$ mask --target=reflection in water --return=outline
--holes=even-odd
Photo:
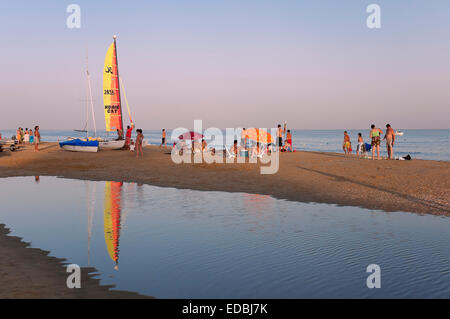
[[[104,210],[104,231],[106,246],[110,257],[115,263],[114,269],[118,271],[119,250],[119,246],[121,214],[121,189],[124,182],[106,182],[105,185]]]
[[[271,201],[271,197],[267,195],[254,194],[244,193],[243,196],[243,204],[247,211],[254,213],[259,213],[267,210],[269,204],[270,205]]]
[[[133,291],[162,298],[431,298],[449,298],[450,264],[449,265],[450,218],[399,213],[374,212],[354,207],[340,207],[322,204],[308,204],[279,200],[266,196],[239,193],[205,192],[126,183],[82,181],[43,177],[38,185],[33,177],[17,177],[0,184],[0,193],[10,200],[3,202],[0,211],[0,221],[12,229],[12,235],[21,237],[35,247],[50,251],[53,256],[66,259],[83,267],[88,265],[97,268],[102,285],[115,285],[117,289]],[[367,266],[372,263],[381,265],[384,289],[367,289]],[[120,253],[120,271],[116,271],[119,263]]]
[[[85,181],[86,189],[87,208],[88,226],[88,267],[90,264],[90,249],[92,234],[93,221],[95,204],[96,190],[96,185],[95,183],[90,183],[89,181]],[[91,184],[94,186],[92,186],[93,190],[91,190]]]

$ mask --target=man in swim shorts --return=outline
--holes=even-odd
[[[357,151],[356,151],[358,158],[363,153],[365,152],[365,148],[364,141],[362,135],[362,133],[358,133],[358,140]]]
[[[348,131],[344,131],[344,135],[343,150],[345,154],[346,155],[351,153],[350,148],[351,150],[351,143],[350,138],[347,132]]]
[[[384,140],[386,140],[386,144],[388,156],[388,159],[392,159],[394,158],[393,153],[394,153],[393,149],[395,141],[395,133],[390,124],[387,124],[386,127],[386,133],[383,139]]]
[[[280,152],[283,145],[283,136],[284,130],[282,129],[280,124],[278,124],[277,135],[278,142],[277,140],[278,151]]]

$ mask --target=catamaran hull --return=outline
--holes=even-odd
[[[125,140],[118,140],[116,141],[103,141],[99,142],[99,148],[102,149],[107,149],[114,150],[121,149],[123,148],[125,144]]]
[[[62,142],[59,143],[60,147],[64,150],[68,151],[81,152],[97,152],[99,143],[98,141],[85,140],[81,139],[72,139],[74,140],[69,140]]]
[[[68,151],[81,152],[98,152],[98,147],[96,146],[81,146],[67,145],[63,145],[61,148],[64,150]]]

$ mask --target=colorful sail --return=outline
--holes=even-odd
[[[110,257],[115,263],[117,266],[119,257],[119,242],[120,234],[121,212],[121,192],[122,182],[106,182],[105,187],[104,210],[104,229],[105,241],[108,253]]]
[[[104,107],[106,127],[106,131],[114,131],[118,129],[123,130],[123,126],[121,104],[119,84],[118,69],[116,49],[116,40],[110,45],[106,54],[103,73],[103,93]]]

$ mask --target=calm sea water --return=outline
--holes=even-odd
[[[156,187],[131,183],[95,182],[42,177],[37,182],[33,176],[1,179],[0,192],[6,199],[0,207],[0,222],[12,228],[12,234],[23,238],[34,246],[50,251],[51,255],[68,259],[69,263],[97,267],[102,284],[117,284],[117,289],[133,291],[162,298],[450,298],[450,217],[423,216],[407,213],[387,213],[351,207],[340,207],[322,204],[309,204],[279,200],[266,196],[241,193],[209,192]],[[366,269],[369,264],[378,264],[381,268],[381,289],[368,289],[366,285],[367,274]]]
[[[396,136],[395,156],[403,156],[410,154],[412,158],[450,161],[450,130],[403,130],[405,136]],[[342,152],[343,130],[292,130],[294,148],[298,150],[328,152]],[[54,142],[65,139],[69,136],[84,136],[83,134],[68,130],[64,131],[55,131],[42,129],[41,133],[43,140]],[[157,130],[144,130],[144,135],[146,139],[150,144],[159,145],[161,142],[161,131]],[[356,151],[357,139],[357,134],[361,132],[366,142],[370,143],[369,136],[369,130],[348,130],[350,136],[352,141],[354,152]],[[5,137],[10,137],[16,132],[13,130],[4,130],[0,132]],[[382,156],[387,156],[386,148],[383,143],[381,149]],[[167,131],[168,143],[170,143],[171,131]],[[213,146],[220,149],[224,145],[217,143]],[[98,136],[106,136],[106,132],[99,132]],[[229,141],[232,143],[234,137],[230,136]],[[110,134],[114,137],[116,135]]]

